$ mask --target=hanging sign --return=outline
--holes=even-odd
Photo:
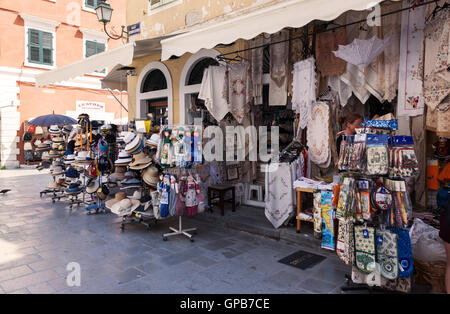
[[[129,36],[133,35],[140,34],[141,30],[140,32],[140,22],[132,25],[127,26],[128,34]]]
[[[93,111],[96,112],[105,112],[105,103],[101,102],[81,101],[77,101],[76,104],[76,111],[79,112],[88,113]]]

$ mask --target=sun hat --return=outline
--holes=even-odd
[[[130,168],[137,167],[135,166],[145,165],[151,162],[152,160],[146,156],[143,152],[141,152],[133,156],[134,161],[129,164]]]
[[[117,192],[114,197],[114,198],[109,200],[105,202],[105,206],[110,209],[115,204],[126,198],[127,198],[127,196],[125,192]]]
[[[64,142],[64,138],[60,136],[56,136],[58,137],[53,137],[52,140],[53,143],[62,143]]]
[[[73,178],[77,178],[79,177],[79,173],[75,168],[71,167],[70,168],[66,170],[65,175],[66,177]]]
[[[59,157],[60,156],[59,152],[52,149],[49,153],[48,156],[51,158]]]
[[[96,180],[92,180],[86,187],[86,192],[89,194],[95,193],[99,187],[99,182]]]
[[[142,151],[142,150],[144,146],[144,141],[140,139],[139,142],[138,146],[133,150],[132,151],[128,151],[129,154],[133,155],[137,154]]]
[[[126,142],[125,151],[129,153],[134,151],[139,148],[139,147],[141,143],[141,139],[138,135],[134,134],[134,136],[133,140],[127,143]]]
[[[155,133],[145,142],[150,146],[154,147],[158,147],[160,141],[160,137],[159,134]]]
[[[97,197],[101,200],[105,200],[109,194],[110,192],[109,188],[108,188],[107,184],[103,183],[102,186],[97,189],[96,193]]]
[[[134,178],[128,178],[130,179],[126,179],[121,182],[121,187],[120,189],[122,190],[136,188],[140,188],[142,185],[142,183],[140,179]]]
[[[59,129],[58,125],[51,125],[49,129],[48,130],[49,133],[52,134],[57,134],[61,132],[60,127]]]
[[[70,134],[73,128],[72,125],[65,125],[62,130],[63,134],[67,135]]]
[[[121,134],[121,138],[122,136],[125,143],[126,144],[128,144],[132,142],[137,136],[137,134],[133,132],[122,132]]]
[[[56,189],[60,188],[60,187],[56,181],[50,181],[48,185],[47,186],[48,189]]]
[[[128,165],[131,161],[132,163],[132,156],[128,154],[128,153],[124,151],[120,151],[118,157],[118,158],[115,162],[116,165]]]
[[[65,193],[70,194],[77,194],[81,192],[81,188],[79,183],[78,182],[76,183],[70,183],[69,187],[65,191]]]
[[[50,169],[51,174],[54,175],[59,175],[64,174],[64,170],[63,170],[62,166],[58,165],[59,166],[51,166],[54,167]]]
[[[71,164],[75,162],[75,155],[73,154],[67,154],[69,155],[65,155],[64,159],[64,163],[67,164]]]
[[[115,180],[120,180],[118,181],[124,180],[125,176],[126,168],[126,166],[117,166],[115,167],[115,171],[114,173],[110,175],[110,179],[111,178]]]
[[[145,183],[153,187],[156,187],[158,183],[159,179],[159,173],[158,169],[154,166],[150,166],[152,167],[149,167],[143,171],[142,178]]]
[[[39,145],[43,142],[39,139],[35,139],[33,143],[34,146],[37,147],[39,146],[37,145]]]
[[[127,216],[131,214],[136,208],[140,206],[140,204],[139,200],[129,199],[130,198],[126,198],[118,202],[111,206],[111,212],[119,216]]]

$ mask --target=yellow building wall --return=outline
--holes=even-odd
[[[176,124],[180,123],[180,106],[179,91],[181,74],[185,64],[192,55],[191,53],[187,53],[179,58],[162,62],[168,67],[172,80],[173,111],[173,123]],[[136,119],[136,94],[138,78],[140,75],[143,69],[149,62],[160,61],[160,54],[153,54],[143,57],[134,59],[132,66],[136,68],[136,76],[128,76],[128,106],[129,110],[128,113],[130,121]],[[244,40],[238,40],[233,45],[223,48],[217,48],[215,49],[221,53],[226,53],[231,52],[245,48],[246,44]],[[233,54],[226,57],[233,57]]]
[[[227,18],[228,15],[239,14],[239,11],[251,10],[281,2],[286,0],[182,0],[177,0],[154,9],[150,9],[149,0],[127,0],[127,25],[131,25],[140,22],[141,24],[141,33],[132,37],[136,40],[157,37],[187,28],[187,27],[214,20],[220,21]]]

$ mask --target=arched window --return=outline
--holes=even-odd
[[[147,114],[151,113],[154,117],[152,123],[157,125],[162,124],[173,124],[173,113],[172,80],[169,72],[166,66],[160,62],[151,62],[142,70],[139,76],[136,90],[136,119],[147,119]]]
[[[204,70],[211,65],[220,65],[216,58],[220,54],[218,51],[211,49],[201,49],[200,51],[190,57],[186,63],[181,73],[179,93],[180,97],[180,123],[193,124],[196,117],[201,118],[203,114],[199,111],[193,110],[200,106],[198,105],[203,102],[197,98],[198,94],[199,93]]]

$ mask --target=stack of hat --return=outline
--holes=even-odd
[[[66,186],[65,180],[63,178],[59,178],[57,181],[53,181],[49,182],[48,186],[46,187],[49,189],[58,189],[62,188]]]
[[[142,174],[142,178],[145,183],[154,188],[156,188],[159,181],[159,173],[157,168],[153,166],[152,166],[145,169]]]
[[[75,161],[77,164],[80,163],[89,163],[93,161],[93,159],[89,156],[87,151],[79,151],[77,154],[76,158],[75,156]]]
[[[134,172],[129,171],[127,172],[126,172],[124,176],[125,178],[121,183],[121,189],[127,189],[136,188],[140,188],[142,185],[142,183],[140,179],[138,178],[137,177]]]
[[[133,195],[128,197],[128,198],[136,200],[139,200],[140,204],[140,205],[137,209],[136,207],[136,211],[143,212],[147,210],[151,204],[151,200],[150,196],[146,195],[142,195],[141,191],[137,190],[133,193]]]
[[[74,164],[75,162],[75,155],[73,154],[67,154],[69,155],[65,155],[64,158],[64,163],[67,164]]]
[[[70,183],[68,188],[65,191],[66,195],[67,194],[75,195],[80,193],[81,191],[80,183],[78,182],[74,183]]]
[[[61,153],[59,151],[52,149],[51,149],[48,154],[48,157],[51,158],[56,158],[61,156]]]
[[[51,146],[51,142],[47,140],[43,139],[39,141],[41,142],[35,141],[36,151],[46,151],[50,150]]]
[[[132,163],[132,156],[126,152],[124,151],[120,151],[118,157],[119,158],[115,161],[115,165],[123,166],[127,166],[131,161]]]
[[[110,201],[105,202],[105,206],[111,210],[111,212],[121,217],[127,216],[132,214],[134,210],[136,210],[140,205],[140,204],[139,200],[131,199],[126,196],[126,193],[122,192],[117,192],[114,198],[115,199],[108,200]]]
[[[152,162],[150,158],[148,158],[143,152],[137,153],[139,154],[134,155],[134,161],[129,164],[130,168],[130,169],[137,170],[141,170],[147,168],[151,163]]]
[[[49,133],[53,135],[57,135],[61,133],[61,131],[59,127],[57,126],[59,125],[51,125],[49,129],[48,130]]]
[[[126,167],[124,166],[116,166],[115,168],[115,172],[109,176],[110,181],[114,182],[121,181],[125,179]]]
[[[160,141],[160,137],[159,134],[154,133],[146,142],[147,145],[151,147],[156,148],[158,147]]]
[[[62,165],[58,164],[57,165],[53,164],[52,164],[50,168],[50,171],[51,175],[55,176],[57,175],[61,175],[65,173],[63,168]]]
[[[138,153],[142,150],[143,146],[143,141],[140,137],[140,136],[134,133],[130,132],[124,137],[124,141],[126,145],[125,147],[125,151],[130,154],[133,155]]]
[[[53,143],[57,143],[59,144],[64,143],[64,138],[58,134],[57,136],[52,137],[52,141]]]

